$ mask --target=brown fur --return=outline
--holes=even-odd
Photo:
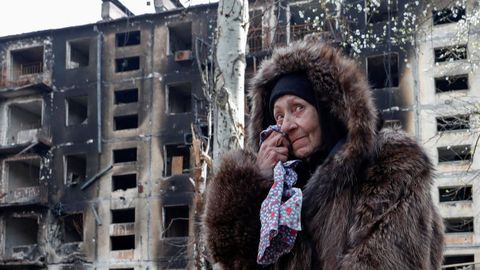
[[[268,85],[282,74],[297,71],[305,71],[312,82],[318,99],[329,104],[332,112],[344,123],[348,130],[347,141],[336,154],[330,157],[321,164],[303,188],[304,200],[302,211],[302,230],[291,253],[282,257],[271,269],[438,269],[442,259],[443,229],[440,218],[431,200],[431,164],[416,142],[400,131],[384,130],[377,132],[376,109],[364,74],[353,61],[345,58],[336,50],[321,42],[300,42],[274,52],[271,59],[264,61],[250,88],[252,110],[247,147],[248,151],[236,151],[225,156],[219,171],[209,185],[204,223],[206,230],[207,245],[213,260],[227,269],[265,269],[255,264],[258,247],[260,225],[259,220],[260,204],[268,192],[271,181],[263,178],[255,165],[255,154],[258,150],[259,133],[268,125]]]

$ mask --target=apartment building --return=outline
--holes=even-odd
[[[190,146],[192,139],[192,128],[201,132],[206,124],[206,112],[200,76],[201,63],[208,63],[206,57],[215,23],[216,5],[204,5],[183,9],[178,1],[158,1],[158,13],[133,16],[119,1],[103,1],[102,13],[104,20],[93,24],[0,37],[0,269],[184,269],[192,263],[192,201],[194,192],[190,174]]]

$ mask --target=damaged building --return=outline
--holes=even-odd
[[[201,132],[206,124],[206,114],[198,62],[205,62],[216,20],[216,4],[196,6],[184,10],[179,1],[155,1],[157,13],[135,16],[118,1],[104,0],[102,4],[103,20],[93,24],[8,36],[0,39],[0,269],[185,269],[192,261],[192,209],[193,187],[190,177],[190,150],[192,127]]]

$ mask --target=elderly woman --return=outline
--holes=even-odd
[[[209,184],[204,221],[207,245],[212,261],[223,269],[439,269],[442,260],[443,230],[441,220],[431,198],[431,163],[416,142],[401,132],[381,128],[365,75],[353,61],[345,58],[337,50],[322,42],[300,42],[275,51],[270,59],[264,61],[253,81],[250,91],[252,110],[246,150],[239,150],[226,154],[218,172]],[[283,189],[277,189],[277,183],[283,183]],[[290,214],[300,217],[287,219]],[[301,160],[293,165],[291,160]]]

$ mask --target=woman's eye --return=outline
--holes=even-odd
[[[283,120],[283,115],[276,115],[275,118],[276,121],[278,122],[282,120]]]
[[[296,105],[295,107],[295,111],[298,112],[304,109],[304,106],[302,105]]]

